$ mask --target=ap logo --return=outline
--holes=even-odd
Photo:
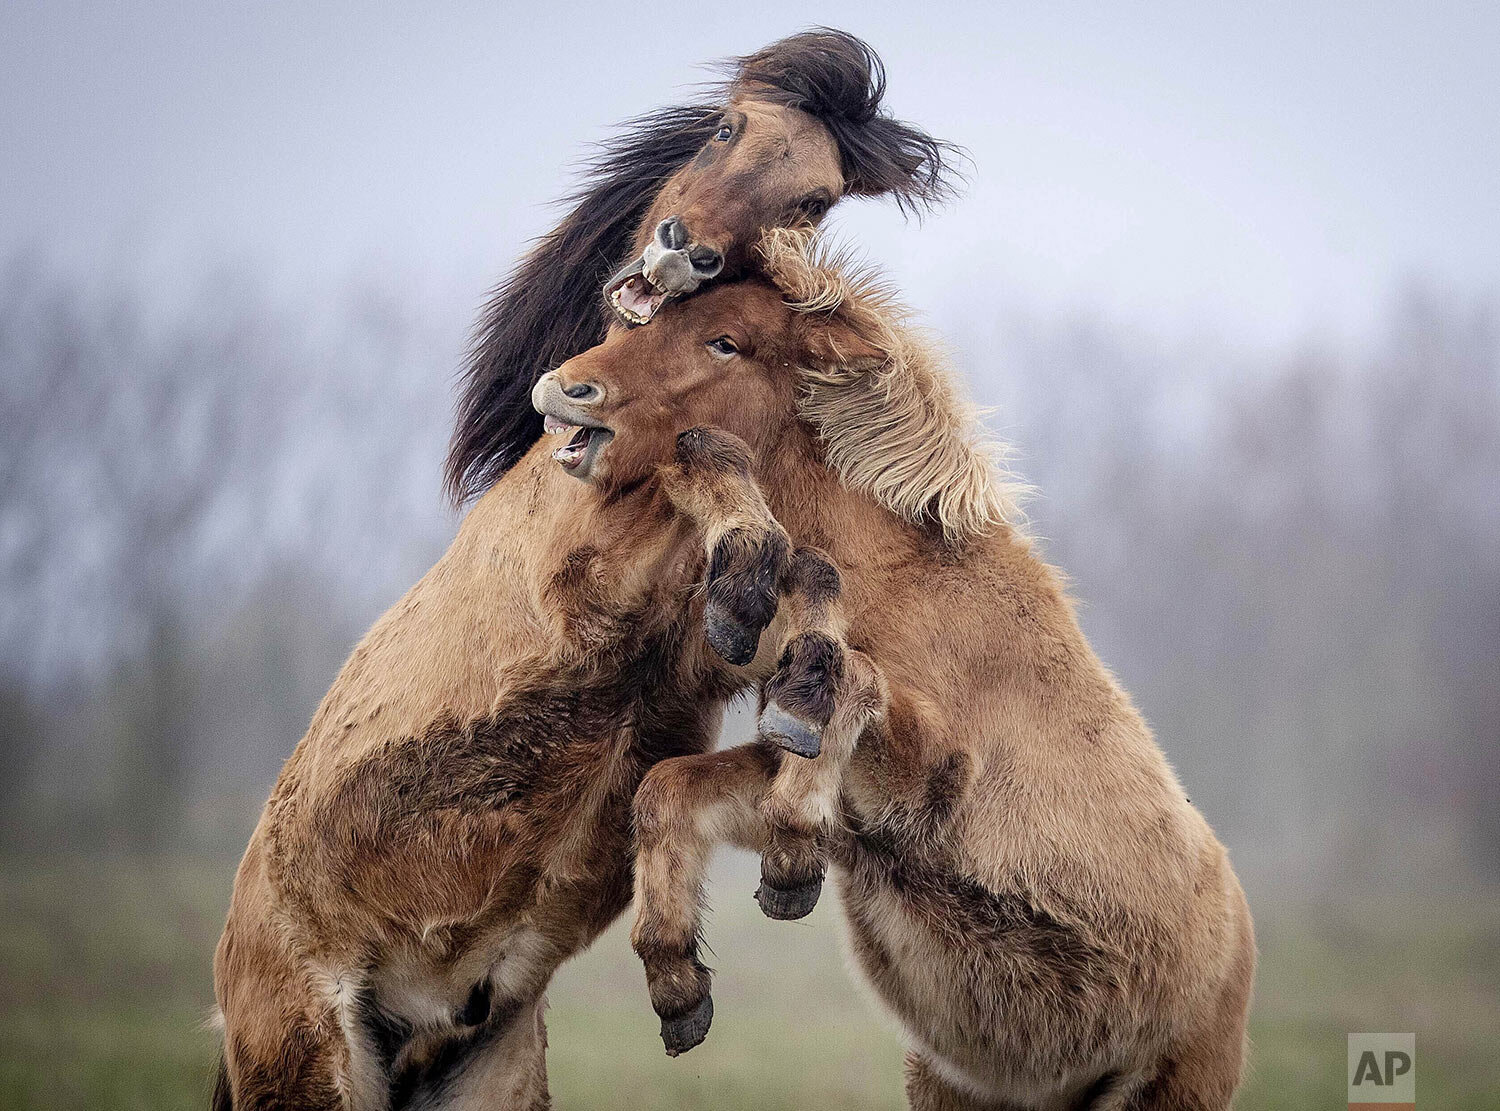
[[[1415,1034],[1348,1034],[1348,1111],[1413,1111],[1415,1104]]]

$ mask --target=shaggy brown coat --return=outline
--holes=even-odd
[[[857,740],[838,736],[833,759],[845,764],[830,845],[858,966],[909,1036],[908,1094],[913,1108],[1227,1108],[1240,1075],[1254,959],[1251,916],[1222,846],[1186,796],[1136,709],[1087,644],[1058,576],[1007,521],[1011,488],[980,446],[944,367],[878,286],[815,254],[806,235],[781,231],[765,247],[770,282],[757,279],[716,287],[664,312],[650,327],[615,337],[559,368],[560,385],[591,384],[599,397],[590,414],[618,435],[600,464],[629,471],[636,430],[668,418],[716,426],[746,439],[771,508],[794,539],[823,548],[842,572],[845,639],[882,671],[889,699]],[[763,850],[776,833],[767,821],[768,767],[753,748],[664,760],[648,774],[635,803],[640,842],[634,941],[646,965],[654,1005],[664,1018],[706,1008],[710,976],[697,959],[701,867],[715,838]],[[664,1030],[672,1052],[707,1028]]]
[[[944,194],[944,145],[881,112],[884,71],[868,45],[826,28],[794,36],[734,62],[720,101],[647,115],[600,158],[572,210],[493,298],[477,336],[448,467],[453,492],[480,498],[448,553],[358,646],[283,772],[241,865],[214,972],[227,1042],[216,1107],[381,1107],[467,1099],[540,1107],[546,1100],[541,992],[552,969],[622,911],[630,891],[629,801],[644,770],[658,759],[707,747],[726,695],[770,674],[771,657],[748,658],[784,587],[794,599],[821,560],[809,552],[788,561],[785,537],[769,518],[731,442],[703,436],[686,443],[677,473],[638,475],[635,487],[588,493],[549,461],[529,394],[540,373],[599,339],[606,324],[599,283],[630,249],[639,252],[666,214],[680,216],[734,268],[765,226],[816,216],[846,193],[891,194],[906,208]],[[820,635],[838,653],[837,635],[818,633],[815,611],[792,604],[787,636]],[[800,672],[824,659],[794,659],[780,669],[795,711],[798,691],[820,686]],[[811,839],[785,834],[781,856],[806,871]],[[729,668],[701,647],[703,623],[717,650],[747,667]],[[817,728],[834,712],[828,697],[805,716]],[[655,462],[671,456],[671,436],[648,447]],[[708,590],[693,592],[709,552]]]
[[[693,432],[677,438],[676,460],[626,489],[591,490],[565,476],[541,445],[474,507],[449,551],[357,646],[277,782],[242,862],[215,964],[215,983],[226,1032],[220,1106],[240,1108],[546,1107],[543,991],[557,965],[593,940],[627,906],[631,893],[630,801],[649,766],[662,759],[707,749],[728,695],[771,674],[774,652],[754,652],[759,631],[775,614],[778,588],[791,599],[785,636],[838,638],[814,597],[797,603],[817,554],[790,552],[748,476],[748,448],[729,437]],[[817,686],[795,658],[779,666],[783,685]],[[732,666],[702,646],[705,624],[720,651],[744,666]]]

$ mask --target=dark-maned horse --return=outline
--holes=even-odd
[[[816,556],[790,553],[733,448],[701,436],[668,471],[611,499],[575,483],[605,444],[598,430],[580,426],[567,447],[534,443],[543,423],[529,401],[538,374],[592,343],[604,330],[600,284],[607,270],[647,246],[665,219],[704,230],[679,244],[691,261],[712,248],[730,271],[760,228],[820,210],[846,192],[893,192],[908,206],[941,194],[942,146],[879,113],[883,74],[866,46],[838,32],[810,32],[741,60],[719,106],[658,112],[608,152],[574,210],[495,297],[479,336],[449,467],[453,487],[481,497],[443,560],[360,642],[283,771],[242,863],[215,968],[227,1050],[218,1103],[239,1108],[376,1108],[486,1100],[541,1107],[546,1101],[542,991],[552,970],[618,916],[629,900],[630,801],[641,776],[656,760],[709,747],[726,697],[773,674],[775,654],[752,656],[783,591],[793,599],[782,624],[788,635],[817,632],[822,653],[781,666],[785,729],[831,717],[837,700],[805,673],[840,646]],[[764,901],[771,913],[797,910],[776,891],[777,870],[807,872],[808,839],[789,836],[771,861]],[[651,253],[650,275],[667,282],[671,247]],[[700,648],[700,622],[710,642],[734,667]],[[507,482],[494,483],[523,454],[526,460]],[[687,1032],[701,1015],[675,1016]],[[794,601],[822,582],[815,601]]]
[[[819,211],[845,192],[893,192],[905,206],[927,202],[943,192],[942,145],[878,113],[884,78],[869,48],[837,32],[812,32],[742,60],[720,106],[656,114],[607,154],[575,209],[496,296],[479,335],[449,464],[453,489],[480,497],[445,556],[356,648],[283,771],[242,862],[214,970],[226,1039],[216,1106],[243,1108],[545,1107],[543,990],[553,968],[615,918],[629,901],[630,801],[641,776],[658,759],[707,749],[729,694],[770,678],[782,712],[766,729],[813,736],[832,721],[856,725],[868,695],[873,670],[843,651],[829,573],[816,553],[791,551],[748,476],[744,448],[712,435],[688,438],[677,460],[630,489],[592,491],[567,476],[586,473],[603,448],[632,449],[583,421],[566,447],[534,442],[543,422],[528,402],[537,375],[603,334],[601,279],[632,250],[643,255],[668,215],[705,230],[690,239],[665,232],[636,279],[668,281],[675,249],[700,264],[711,247],[731,271],[757,229]],[[796,830],[796,798],[814,790],[819,762],[790,761],[779,842],[768,851],[763,904],[770,914],[798,914],[807,896],[792,883],[816,869],[809,825]],[[786,659],[755,650],[782,594]],[[707,1018],[699,1006],[664,1023],[684,1045],[697,1041]],[[744,191],[758,175],[769,188]]]
[[[542,432],[541,420],[530,405],[530,392],[539,375],[599,342],[612,321],[618,327],[648,319],[666,298],[691,292],[708,278],[735,275],[762,231],[769,226],[818,219],[844,195],[891,196],[908,213],[942,199],[949,191],[951,147],[882,111],[886,75],[872,48],[847,33],[819,28],[783,40],[729,64],[730,78],[703,102],[658,110],[633,120],[593,163],[571,210],[494,293],[476,331],[447,466],[449,490],[461,500],[481,493],[513,465]]]
[[[617,918],[631,898],[632,799],[654,762],[709,748],[726,698],[763,681],[781,695],[775,727],[814,736],[836,719],[844,689],[871,679],[855,653],[845,667],[832,571],[813,551],[792,551],[748,475],[749,448],[732,437],[674,429],[648,445],[618,436],[556,462],[542,443],[477,502],[444,557],[366,634],[339,674],[276,783],[239,868],[214,970],[225,1040],[216,1111],[394,1111],[405,1108],[546,1108],[544,992],[554,970]],[[791,758],[782,796],[787,800],[762,902],[770,913],[792,914],[777,878],[817,871],[815,825],[797,820],[796,800],[814,791],[822,762]],[[575,481],[603,450],[657,461],[625,483]],[[667,1016],[683,1044],[695,1044],[707,1027],[706,1009],[696,1000],[687,1013]],[[548,395],[549,412],[566,417],[576,398]],[[782,603],[777,639],[759,637]]]

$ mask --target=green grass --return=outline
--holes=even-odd
[[[41,863],[11,859],[0,867],[0,1108],[87,1109],[91,1111],[206,1107],[215,1036],[202,1028],[212,1000],[209,964],[226,903],[231,870],[224,866],[180,863],[148,865],[130,861]]]
[[[210,964],[233,868],[223,863],[0,860],[0,1111],[17,1108],[105,1110],[205,1108],[216,1037],[201,1027],[211,1002]],[[561,1108],[899,1108],[900,1038],[844,970],[832,897],[802,923],[775,923],[762,919],[750,898],[754,867],[735,857],[717,869],[709,934],[717,969],[715,1025],[707,1043],[677,1061],[663,1055],[639,968],[620,924],[560,973],[550,994],[550,1069],[555,1103]],[[1465,1110],[1496,1107],[1500,1076],[1495,1060],[1500,997],[1500,900],[1476,896],[1462,900],[1327,908],[1256,905],[1261,954],[1250,1073],[1237,1105],[1241,1110],[1343,1107],[1345,1035],[1350,1031],[1417,1031],[1419,1107]]]

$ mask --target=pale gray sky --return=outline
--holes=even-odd
[[[901,4],[606,5],[418,4],[7,1],[0,9],[0,250],[39,245],[86,267],[96,258],[141,260],[159,274],[203,267],[227,252],[296,283],[335,280],[374,262],[454,275],[475,288],[499,273],[550,220],[545,203],[565,189],[567,167],[616,120],[684,95],[702,61],[748,50],[815,21],[866,36],[890,67],[890,108],[973,152],[972,186],[961,201],[923,225],[903,225],[892,208],[867,203],[844,211],[840,223],[893,271],[913,301],[949,317],[1002,304],[1095,309],[1151,329],[1211,328],[1277,345],[1318,330],[1360,334],[1409,275],[1468,293],[1500,288],[1500,80],[1500,5],[1447,3]]]

